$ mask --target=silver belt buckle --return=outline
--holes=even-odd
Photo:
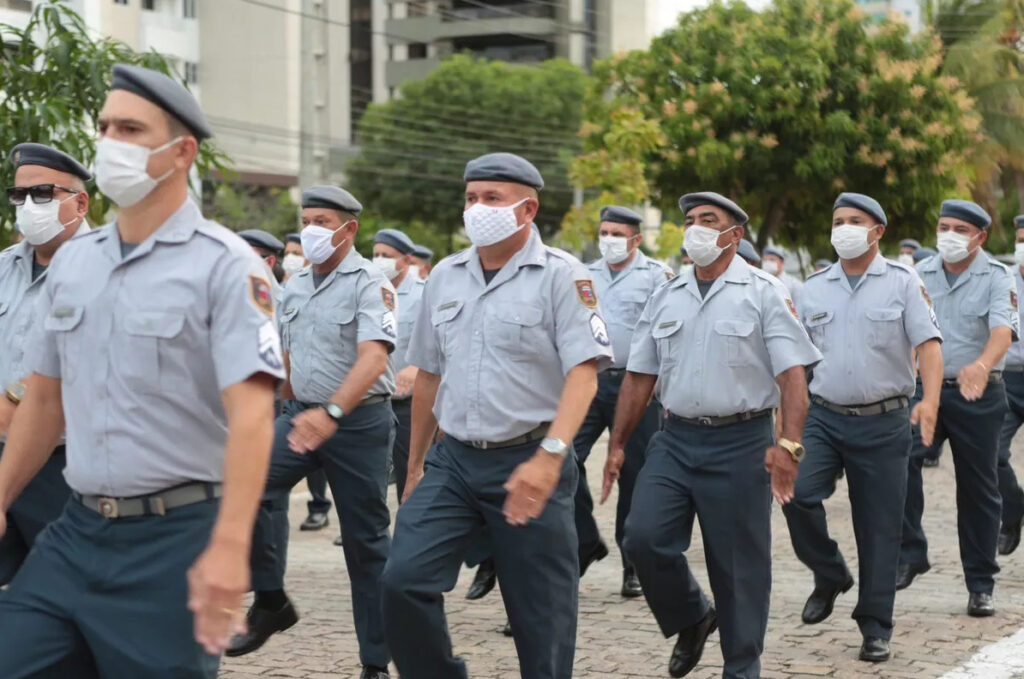
[[[698,423],[704,426],[712,426],[712,417],[698,417]]]
[[[860,409],[858,408],[848,408],[848,414],[852,416],[860,416]]]
[[[470,441],[470,443],[473,447],[484,450],[488,449],[488,441],[477,441]]]
[[[104,518],[115,519],[119,517],[119,511],[118,502],[116,499],[107,497],[99,497],[97,500],[97,505],[100,513]]]

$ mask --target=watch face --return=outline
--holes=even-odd
[[[336,419],[340,419],[343,415],[343,411],[341,407],[334,403],[330,403],[325,406],[326,411],[332,418]]]

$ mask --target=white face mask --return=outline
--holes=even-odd
[[[1016,243],[1015,247],[1014,258],[1015,261],[1018,266],[1024,267],[1024,243]]]
[[[914,266],[914,258],[913,254],[907,253],[902,253],[898,255],[897,260],[899,263],[910,266]]]
[[[61,204],[74,198],[74,195],[62,201],[53,200],[42,204],[36,204],[29,195],[23,205],[16,207],[16,225],[28,243],[34,246],[42,245],[52,240],[61,234],[65,228],[76,221],[77,217],[66,223],[60,223],[58,214]]]
[[[964,260],[974,251],[968,248],[972,239],[973,238],[950,231],[938,233],[937,240],[937,248],[941,257],[945,262],[952,263],[956,263]]]
[[[736,228],[736,225],[720,232],[714,229],[696,224],[686,228],[684,235],[684,241],[683,246],[689,256],[698,267],[707,267],[718,259],[726,248],[717,245],[717,241],[720,236]]]
[[[782,268],[782,263],[777,261],[772,261],[764,260],[761,265],[762,270],[772,275],[780,275]]]
[[[869,233],[876,227],[869,228],[853,224],[843,224],[833,227],[831,234],[831,243],[840,258],[848,260],[858,258],[867,252],[871,245],[868,240]]]
[[[121,208],[134,206],[152,192],[157,185],[175,172],[173,168],[160,177],[154,178],[148,174],[147,169],[150,156],[167,149],[180,142],[184,138],[180,136],[154,149],[105,137],[98,142],[94,166],[97,188]]]
[[[282,268],[287,275],[293,275],[303,269],[305,265],[305,259],[303,256],[296,253],[289,253],[284,255],[282,262]]]
[[[390,280],[394,280],[399,274],[397,267],[397,259],[381,256],[375,256],[372,261],[375,266]]]
[[[485,247],[502,241],[510,237],[520,230],[523,226],[518,223],[514,210],[529,199],[524,199],[512,205],[495,207],[477,203],[464,212],[464,223],[467,235],[470,241],[478,247]]]
[[[630,253],[629,246],[629,239],[625,237],[615,236],[599,236],[598,248],[603,258],[610,264],[617,264],[627,259]]]
[[[420,269],[418,265],[417,265],[410,264],[407,270],[407,275],[412,278],[421,278]]]
[[[311,224],[303,228],[300,233],[301,244],[307,259],[314,264],[321,264],[329,259],[348,239],[344,239],[336,245],[331,244],[336,231],[323,227]],[[350,222],[346,222],[340,229],[344,229]]]

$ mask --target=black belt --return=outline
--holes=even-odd
[[[163,516],[170,510],[222,497],[222,484],[194,482],[151,494],[125,498],[118,498],[95,495],[84,495],[72,491],[72,497],[85,507],[109,519],[156,515]]]
[[[391,395],[374,395],[364,399],[355,407],[357,408],[376,404],[391,400]],[[321,403],[316,403],[296,401],[306,409],[324,407],[325,404]]]
[[[508,440],[497,442],[492,442],[476,440],[472,441],[459,441],[465,445],[482,450],[504,448],[521,445],[542,439],[546,436],[551,424],[550,422],[544,422],[525,434]]]
[[[1003,383],[1003,378],[1002,371],[995,372],[991,372],[989,375],[988,384]],[[942,384],[943,388],[959,388],[959,383],[958,378],[948,378],[943,380]]]
[[[1008,366],[1004,367],[1003,372],[1006,373],[1024,373],[1024,365],[1020,366]]]
[[[763,409],[765,410],[752,411],[726,416],[713,416],[690,418],[679,416],[667,411],[666,412],[667,418],[671,421],[675,421],[691,425],[709,427],[720,427],[739,423],[771,415],[772,409]]]
[[[869,404],[846,406],[832,403],[820,397],[812,395],[811,402],[830,411],[847,416],[872,416],[907,408],[910,400],[905,396],[901,396]]]

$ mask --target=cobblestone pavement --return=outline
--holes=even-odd
[[[800,610],[813,587],[811,575],[794,557],[782,512],[776,506],[773,517],[774,575],[771,615],[763,660],[763,677],[938,677],[967,661],[978,649],[1017,631],[1024,625],[1024,548],[1002,560],[995,593],[996,617],[976,620],[965,615],[967,597],[958,555],[952,460],[947,448],[938,469],[924,469],[927,498],[925,524],[933,569],[897,596],[893,656],[889,662],[873,666],[856,660],[861,637],[851,616],[857,588],[840,597],[830,620],[811,627],[800,623]],[[293,495],[287,589],[300,611],[301,621],[288,632],[276,635],[259,651],[239,659],[225,659],[220,676],[226,679],[242,679],[255,676],[318,679],[359,676],[357,645],[352,627],[349,586],[341,549],[331,544],[338,531],[336,516],[325,531],[304,534],[296,529],[306,513],[303,494]],[[621,574],[615,549],[609,557],[591,567],[581,584],[578,641],[574,676],[583,679],[602,677],[667,677],[667,661],[674,641],[662,638],[644,600],[623,600],[618,593]],[[473,573],[464,569],[456,588],[447,598],[447,613],[456,652],[466,659],[473,679],[515,679],[519,677],[514,644],[499,633],[505,619],[498,590],[480,602],[467,602],[463,597]],[[855,545],[844,481],[827,505],[834,537],[839,541],[853,573],[857,573]],[[709,640],[700,666],[689,676],[704,679],[722,676],[717,631]],[[708,590],[700,537],[695,535],[689,557],[703,586]],[[598,519],[605,539],[612,545],[614,500],[599,508]],[[592,488],[598,488],[605,443],[598,443],[588,466]],[[1024,439],[1018,437],[1014,460],[1022,460]],[[395,489],[390,488],[392,509]]]

